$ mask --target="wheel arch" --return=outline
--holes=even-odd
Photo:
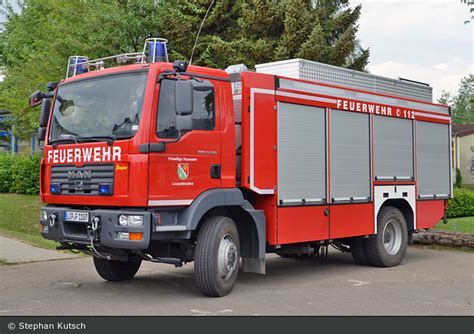
[[[191,205],[180,213],[179,218],[180,224],[186,225],[188,230],[191,230],[193,236],[197,236],[204,221],[213,216],[226,216],[233,219],[238,229],[240,241],[240,247],[242,259],[242,271],[265,274],[266,229],[265,215],[262,210],[257,210],[247,201],[244,198],[240,189],[233,189],[214,189],[206,191],[193,201]]]
[[[388,206],[396,208],[401,211],[405,219],[407,225],[407,229],[410,236],[414,231],[415,221],[415,215],[413,210],[410,204],[407,200],[400,198],[396,199],[389,199],[384,202],[381,206],[377,214],[378,215],[381,209]]]

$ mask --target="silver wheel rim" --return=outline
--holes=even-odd
[[[383,233],[383,241],[384,247],[388,254],[392,255],[396,255],[399,251],[401,247],[402,241],[402,230],[400,224],[394,219],[390,219],[387,223],[384,228]]]
[[[219,276],[225,281],[229,279],[235,270],[237,266],[238,255],[237,252],[237,247],[234,242],[232,238],[228,233],[221,240],[219,246],[218,258],[217,260]]]

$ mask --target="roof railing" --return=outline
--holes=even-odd
[[[125,64],[130,61],[135,61],[135,63],[169,62],[167,47],[167,40],[163,38],[149,38],[145,40],[143,52],[125,53],[89,60],[89,58],[85,56],[69,56],[66,77],[67,78],[92,71],[106,69],[106,62],[114,62],[119,65]]]

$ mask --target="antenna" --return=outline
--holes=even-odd
[[[212,0],[211,4],[210,4],[202,21],[199,29],[196,38],[192,51],[189,62],[189,65],[191,65],[195,49],[196,48],[199,37],[204,23],[209,13],[211,8],[213,5],[215,1],[216,0]]]

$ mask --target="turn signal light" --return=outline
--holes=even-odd
[[[129,240],[139,241],[143,239],[143,233],[139,232],[130,232],[129,235]]]

